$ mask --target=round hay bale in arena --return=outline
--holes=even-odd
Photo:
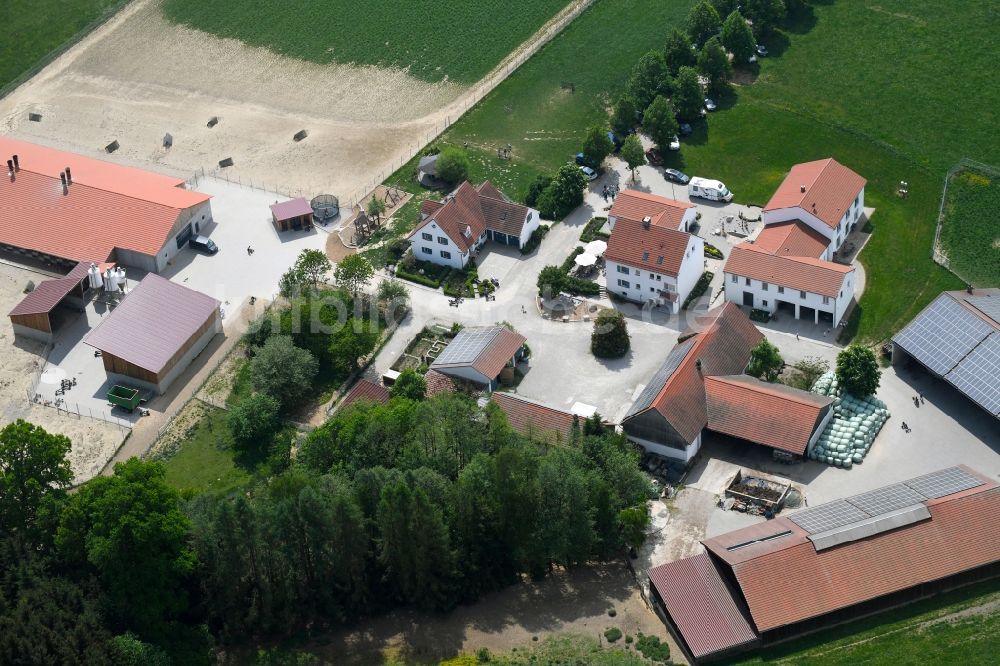
[[[334,219],[339,216],[339,200],[336,196],[328,194],[319,194],[311,200],[311,206],[313,210],[315,219],[319,221],[328,221]]]

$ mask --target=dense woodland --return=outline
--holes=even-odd
[[[584,421],[571,441],[550,447],[515,433],[495,405],[481,409],[471,398],[454,393],[425,400],[411,391],[383,405],[359,404],[343,410],[309,435],[288,468],[234,495],[203,494],[185,498],[165,482],[161,464],[133,459],[69,494],[68,440],[21,421],[8,426],[0,433],[0,664],[209,664],[213,649],[260,638],[316,635],[328,628],[403,606],[444,611],[525,576],[543,577],[551,568],[622,556],[628,544],[642,540],[648,483],[639,471],[636,452],[622,438]]]

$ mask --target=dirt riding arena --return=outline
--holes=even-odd
[[[40,426],[50,432],[64,434],[71,440],[72,449],[69,457],[74,474],[74,483],[78,484],[97,475],[118,448],[125,436],[125,431],[118,426],[56,410],[50,407],[29,403],[28,396],[37,373],[43,365],[44,344],[33,340],[16,340],[9,319],[4,317],[0,329],[0,417],[0,427],[20,418]],[[0,262],[0,312],[7,313],[21,300],[26,282],[32,279],[36,284],[47,276]]]
[[[472,89],[447,82],[432,84],[417,80],[402,70],[307,63],[170,23],[161,15],[159,0],[137,0],[0,102],[0,130],[23,139],[97,156],[115,139],[120,146],[113,159],[186,176],[203,169],[211,173],[224,158],[233,158],[234,165],[223,170],[229,177],[290,195],[332,192],[350,205],[401,164],[510,71],[505,61],[500,71]],[[520,61],[572,17],[564,11],[510,57]],[[163,148],[163,137],[168,131],[173,137],[172,148]],[[309,136],[296,143],[292,135],[305,128]],[[41,122],[28,121],[29,112],[41,114]],[[207,127],[211,117],[219,118],[215,127]]]

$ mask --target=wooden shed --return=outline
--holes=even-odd
[[[149,389],[162,394],[205,348],[216,334],[223,330],[218,300],[150,273],[146,276],[104,320],[84,338],[84,342],[100,351],[107,376],[112,382]]]
[[[302,198],[291,199],[291,200],[271,205],[272,221],[278,231],[310,229],[313,224],[313,210],[309,202]]]
[[[74,307],[78,310],[84,308],[88,264],[82,261],[64,277],[41,282],[30,292],[24,298],[9,314],[15,335],[31,338],[51,343],[57,326],[57,310],[61,305]]]

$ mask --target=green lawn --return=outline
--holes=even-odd
[[[0,90],[13,81],[46,55],[62,45],[106,12],[111,11],[123,4],[122,0],[1,0],[0,5],[0,70]]]
[[[432,83],[445,79],[471,84],[486,74],[565,6],[570,0],[370,0],[363,2],[344,0],[302,0],[292,3],[277,0],[209,2],[202,0],[166,0],[163,9],[169,19],[219,36],[234,38],[290,56],[323,64],[335,62],[408,68],[412,75]]]
[[[245,486],[252,478],[252,473],[235,462],[232,442],[227,423],[227,411],[215,408],[209,408],[204,418],[199,421],[177,452],[164,461],[167,482],[182,490],[191,489],[197,492],[212,490],[224,493]]]
[[[948,188],[940,239],[944,252],[949,259],[951,269],[977,287],[1000,286],[1000,222],[997,218],[997,213],[1000,209],[1000,172],[991,173],[968,167],[952,175]]]
[[[970,666],[996,663],[996,656],[1000,650],[1000,614],[996,611],[1000,600],[1000,581],[995,581],[965,588],[870,618],[841,626],[761,651],[744,660],[729,662],[734,666],[773,664],[828,666],[853,666],[859,664],[874,666],[898,666],[906,664],[965,664]]]

